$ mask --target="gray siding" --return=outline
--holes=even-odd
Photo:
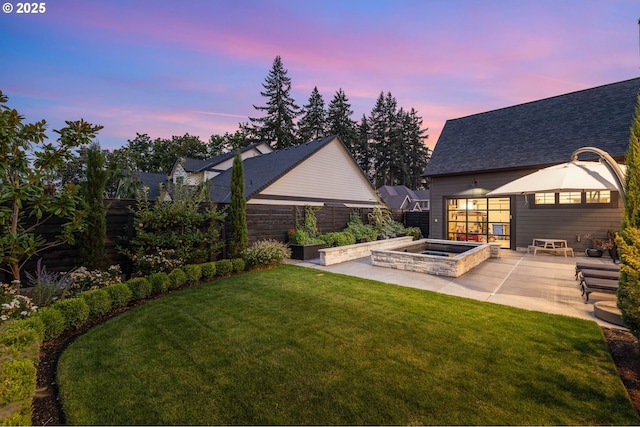
[[[618,230],[620,226],[622,217],[622,200],[618,198],[618,208],[564,208],[542,209],[529,208],[525,203],[525,196],[511,196],[513,209],[512,213],[512,236],[514,243],[513,249],[529,246],[534,238],[554,238],[567,240],[569,246],[574,248],[578,252],[583,251],[590,246],[591,242],[583,237],[580,242],[576,241],[578,235],[590,234],[594,237],[606,238],[608,230]],[[520,177],[536,171],[537,169],[532,169],[507,172],[481,173],[442,177],[431,177],[431,209],[430,238],[445,238],[446,213],[445,198],[460,195],[460,193],[473,191],[471,186],[473,182],[477,182],[475,191],[479,191],[483,194]]]

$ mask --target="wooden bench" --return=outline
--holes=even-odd
[[[587,276],[582,278],[580,284],[582,291],[582,295],[586,304],[589,300],[589,296],[592,292],[613,293],[613,294],[617,293],[618,287],[618,279],[612,279],[592,277]]]
[[[546,247],[535,245],[529,245],[528,248],[527,253],[529,253],[532,249],[535,257],[536,253],[537,255],[537,251],[557,252],[561,252],[564,253],[564,256],[567,257],[567,253],[570,253],[572,257],[574,256],[574,252],[573,248],[567,247],[556,247],[554,248],[550,247]]]

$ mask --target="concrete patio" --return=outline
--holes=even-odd
[[[596,321],[600,325],[613,328],[622,328],[595,317],[593,313],[593,303],[600,301],[615,301],[615,294],[592,293],[587,305],[583,301],[578,283],[575,279],[575,265],[577,261],[586,261],[596,263],[611,263],[611,258],[589,258],[579,254],[575,257],[565,257],[561,255],[539,253],[535,256],[522,250],[514,251],[502,250],[499,258],[491,258],[458,278],[445,277],[373,266],[368,257],[330,266],[321,266],[318,260],[300,262],[298,265],[321,270],[452,295],[548,313],[563,315]]]

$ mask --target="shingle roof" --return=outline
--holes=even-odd
[[[245,196],[248,200],[281,177],[310,156],[338,137],[330,136],[325,138],[285,149],[245,159],[243,165],[245,180]],[[230,203],[230,184],[233,167],[210,179],[213,186],[210,194],[212,201],[219,203]]]
[[[161,195],[160,186],[167,183],[167,175],[158,173],[135,172],[140,180],[145,186],[149,188],[147,195],[148,199],[152,200],[157,198]]]
[[[186,172],[197,173],[208,169],[214,166],[232,158],[235,156],[235,150],[230,152],[224,153],[214,157],[203,160],[191,158],[184,158],[185,162],[183,166]],[[241,148],[242,153],[260,145],[264,143],[260,142],[259,143],[255,143],[245,147]]]
[[[604,150],[620,161],[626,153],[640,85],[640,78],[624,81],[536,101],[447,121],[440,136],[424,173],[427,176],[447,175],[460,173],[493,171],[552,165],[569,161],[574,150],[590,145]],[[581,155],[579,159],[589,159],[589,155]]]

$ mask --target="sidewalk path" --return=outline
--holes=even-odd
[[[537,311],[592,320],[603,326],[614,328],[621,327],[596,318],[593,314],[593,303],[605,300],[615,300],[615,294],[592,293],[587,304],[583,302],[578,284],[575,278],[575,263],[580,260],[599,263],[612,263],[609,258],[587,258],[583,256],[567,257],[551,254],[529,254],[519,251],[502,250],[500,258],[491,258],[460,277],[453,278],[373,266],[369,257],[330,266],[321,266],[318,260],[301,262],[296,265],[410,287]]]

